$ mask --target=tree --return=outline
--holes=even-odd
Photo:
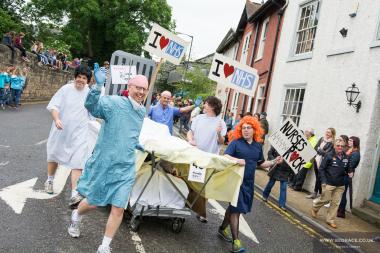
[[[74,55],[85,56],[92,58],[96,56],[100,60],[109,59],[112,52],[119,49],[138,55],[142,55],[142,47],[154,22],[170,30],[174,28],[174,22],[171,21],[171,7],[167,4],[166,0],[108,0],[62,0],[58,1],[54,0],[32,0],[26,9],[33,10],[33,12],[41,20],[52,22],[61,28],[62,33],[59,39],[71,46],[71,51]]]
[[[179,83],[176,87],[176,91],[188,92],[188,97],[193,98],[200,96],[204,98],[208,96],[215,95],[216,83],[207,77],[208,70],[211,66],[202,66],[202,67],[195,65],[191,69],[186,71],[184,81]]]

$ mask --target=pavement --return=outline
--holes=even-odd
[[[71,211],[67,206],[70,195],[70,185],[69,180],[65,181],[63,190],[60,194],[48,199],[41,199],[30,193],[24,201],[22,210],[18,212],[4,199],[4,190],[21,183],[33,179],[35,183],[31,187],[36,195],[42,189],[46,176],[46,141],[51,125],[51,119],[49,114],[46,110],[46,104],[23,105],[19,110],[8,109],[0,112],[0,225],[0,252],[15,253],[23,252],[50,253],[78,253],[95,252],[102,239],[110,208],[100,208],[84,216],[81,237],[77,239],[71,239],[67,232]],[[315,228],[291,212],[284,212],[277,208],[275,201],[263,202],[260,198],[259,190],[256,190],[252,211],[244,216],[247,226],[241,226],[240,237],[248,252],[276,253],[281,252],[304,252],[308,253],[321,252],[355,252],[332,240],[329,235],[324,233],[317,227]],[[171,231],[171,220],[162,220],[155,218],[144,218],[140,228],[137,232],[133,232],[128,228],[129,220],[125,218],[111,245],[114,253],[123,252],[135,252],[139,253],[158,252],[229,252],[230,244],[219,239],[216,233],[218,226],[221,224],[226,203],[219,202],[221,207],[217,209],[211,201],[207,206],[209,223],[205,224],[199,222],[194,215],[187,219],[181,232],[176,234]],[[20,191],[13,192],[15,200],[25,192]],[[258,241],[254,241],[247,231],[254,234]],[[292,204],[290,195],[288,204]],[[272,191],[276,195],[276,188]]]
[[[311,217],[310,212],[312,205],[312,200],[305,198],[310,193],[306,192],[301,192],[295,191],[288,187],[287,196],[287,207],[289,211],[296,214],[313,226],[335,237],[337,240],[350,238],[355,239],[371,240],[377,236],[380,236],[380,230],[371,224],[348,212],[346,212],[346,218],[336,218],[335,221],[338,228],[332,230],[325,222],[327,207],[322,207],[318,213],[318,217],[316,219]],[[351,244],[354,246],[359,246],[359,251],[371,253],[378,253],[380,248],[380,242],[365,242],[359,243],[352,240]],[[269,179],[266,171],[261,170],[257,170],[255,180],[256,187],[262,190],[264,189]],[[279,184],[278,181],[272,189],[271,196],[274,201],[278,200],[279,194]]]

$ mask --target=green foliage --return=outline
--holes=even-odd
[[[187,82],[182,82],[176,87],[176,91],[188,92],[188,97],[193,98],[200,96],[204,98],[215,94],[216,84],[215,82],[209,79],[205,73],[209,68],[202,66],[202,67],[195,65],[192,70],[187,71],[184,79]]]
[[[0,33],[1,35],[10,31],[17,31],[21,30],[22,25],[20,23],[13,19],[13,18],[9,13],[2,9],[0,9]]]
[[[52,22],[56,25],[61,27],[61,33],[59,39],[71,46],[71,51],[73,55],[93,57],[97,57],[97,61],[109,60],[112,53],[116,50],[123,50],[134,54],[141,55],[143,46],[154,21],[167,29],[174,29],[174,22],[171,21],[171,8],[165,0],[79,0],[75,1],[69,0],[32,0],[24,10],[33,10],[34,15],[39,17],[40,21],[47,21]]]

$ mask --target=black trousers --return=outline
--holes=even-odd
[[[314,190],[315,194],[316,193],[322,194],[322,189],[321,182],[319,174],[319,171],[315,161],[314,162],[314,170],[316,178]]]
[[[298,173],[295,178],[293,185],[293,187],[296,191],[297,190],[301,191],[305,180],[309,169],[303,167]]]

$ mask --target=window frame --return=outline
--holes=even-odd
[[[240,60],[241,63],[246,64],[247,64],[248,53],[249,51],[249,46],[251,39],[252,31],[249,31],[244,38],[244,43],[242,48],[242,52]]]
[[[270,17],[267,17],[262,24],[262,27],[260,37],[259,45],[256,58],[255,61],[258,61],[262,59],[263,58],[265,49],[266,41],[267,40],[269,27]]]
[[[306,93],[306,84],[298,84],[296,85],[285,85],[283,94],[282,99],[280,111],[280,121],[281,123],[285,121],[285,120],[289,118],[298,126],[299,126],[302,116],[302,114],[304,106]],[[288,90],[294,90],[293,96],[293,100],[290,100],[291,94],[290,92],[289,96],[289,100],[288,98],[287,100]],[[302,92],[303,89],[303,94],[302,101],[300,100]],[[296,98],[297,90],[299,90],[298,96]],[[294,107],[295,102],[296,103],[296,107]],[[299,109],[300,104],[301,105],[301,109]],[[295,120],[292,118],[295,118],[299,120]],[[285,103],[289,103],[286,106]],[[292,112],[295,110],[295,113]],[[291,105],[291,107],[288,106]],[[298,113],[299,110],[299,115]]]
[[[290,50],[288,62],[300,60],[308,59],[312,58],[313,50],[314,52],[315,46],[316,37],[318,30],[318,26],[320,22],[321,13],[322,1],[323,0],[309,0],[299,3],[297,17],[293,34],[293,38]],[[307,6],[311,5],[316,3],[319,3],[318,12],[313,16],[318,18],[318,23],[315,27],[314,37],[312,41],[312,48],[309,52],[296,53],[297,47],[299,28],[301,21],[302,9]],[[308,30],[312,29],[314,29],[309,27]]]

